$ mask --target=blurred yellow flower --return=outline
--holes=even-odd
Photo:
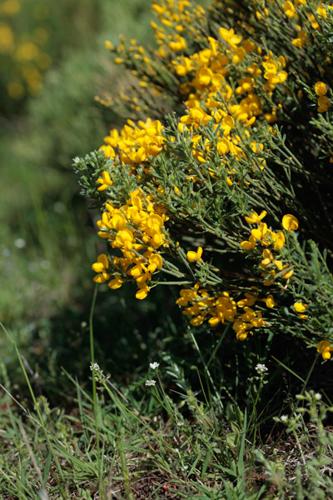
[[[0,24],[0,53],[6,53],[11,52],[14,47],[14,35],[12,30],[9,25],[4,24]]]
[[[0,7],[0,12],[3,14],[10,16],[17,14],[20,11],[21,7],[19,0],[7,0],[2,3]]]

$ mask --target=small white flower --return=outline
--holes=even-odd
[[[319,401],[323,398],[322,397],[320,393],[316,393],[315,395],[315,399],[318,401]]]
[[[286,415],[282,415],[280,418],[281,422],[286,423],[288,420],[288,416]]]
[[[153,379],[148,379],[147,381],[146,379],[145,386],[150,387],[154,386],[156,385],[156,381]]]
[[[260,375],[263,375],[268,372],[268,369],[265,364],[259,363],[258,363],[255,368],[256,372]]]
[[[14,242],[15,247],[19,249],[23,249],[26,245],[26,241],[22,238],[17,238]]]
[[[91,363],[90,366],[90,370],[93,371],[100,371],[100,367],[99,367],[98,363],[94,362],[96,363]]]
[[[150,363],[149,366],[152,370],[156,370],[159,366],[159,363],[157,362],[152,362],[154,363]]]

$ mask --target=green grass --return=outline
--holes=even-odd
[[[157,368],[147,366],[144,374],[128,385],[119,385],[95,363],[91,363],[92,389],[84,389],[73,376],[65,374],[77,392],[69,411],[51,407],[44,395],[37,396],[23,357],[14,345],[18,361],[27,384],[30,396],[24,399],[17,395],[3,364],[1,372],[2,395],[1,402],[2,455],[0,459],[0,490],[5,498],[96,498],[169,498],[246,499],[275,498],[330,498],[333,493],[332,467],[333,449],[333,434],[324,425],[328,413],[333,410],[322,401],[320,395],[313,392],[305,392],[292,403],[290,414],[275,419],[276,429],[266,438],[255,439],[258,415],[256,397],[243,409],[236,403],[221,404],[220,395],[212,390],[203,397],[193,391],[183,371],[175,364],[162,361]],[[258,390],[268,375],[257,374],[250,383]],[[93,315],[89,333],[93,342]],[[210,381],[205,379],[202,383],[209,388]],[[11,343],[11,332],[6,332]]]

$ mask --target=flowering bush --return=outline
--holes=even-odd
[[[83,193],[94,200],[102,215],[97,223],[99,236],[105,240],[104,249],[92,266],[96,283],[106,283],[112,290],[120,288],[127,282],[136,282],[136,299],[145,299],[156,285],[174,285],[179,287],[178,305],[192,326],[220,330],[231,324],[237,340],[244,341],[253,335],[291,335],[302,339],[307,347],[315,347],[326,361],[333,351],[333,281],[330,268],[333,245],[332,225],[333,143],[333,80],[332,49],[333,7],[317,0],[228,2],[214,0],[207,10],[190,0],[159,0],[152,4],[157,20],[152,23],[157,47],[146,49],[135,40],[121,40],[117,47],[106,41],[106,47],[114,56],[115,63],[124,65],[128,72],[126,87],[113,102],[124,117],[123,128],[109,131],[100,150],[75,161]]]

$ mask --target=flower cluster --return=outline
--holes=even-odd
[[[100,254],[92,268],[96,273],[95,282],[100,283],[108,282],[108,286],[112,289],[117,289],[121,287],[126,279],[130,278],[135,280],[137,287],[136,298],[140,300],[146,298],[150,289],[149,284],[154,273],[158,272],[163,267],[163,260],[160,251],[168,245],[164,225],[167,217],[162,209],[154,204],[150,195],[146,196],[140,189],[131,192],[126,204],[116,208],[110,202],[106,203],[101,219],[97,221],[100,237],[107,240],[109,244],[118,254],[109,257],[105,254]]]
[[[137,165],[142,164],[151,158],[159,154],[162,150],[164,141],[163,132],[163,127],[160,121],[148,119],[144,122],[140,120],[137,124],[130,120],[127,123],[120,131],[116,129],[111,130],[108,136],[104,140],[105,144],[101,148],[106,157],[113,159],[118,158],[121,163],[132,166],[134,170]]]
[[[324,359],[329,359],[333,342],[329,332],[332,316],[333,279],[323,249],[333,250],[333,231],[327,222],[333,209],[330,187],[333,183],[332,170],[326,168],[332,157],[331,56],[330,34],[333,24],[332,8],[317,0],[297,1],[274,0],[259,2],[250,0],[245,8],[231,0],[226,7],[218,0],[207,11],[190,0],[155,0],[152,8],[158,20],[152,24],[156,42],[155,47],[146,50],[133,40],[128,47],[122,38],[117,48],[107,41],[107,47],[131,73],[137,93],[127,96],[131,118],[119,130],[113,129],[105,139],[101,156],[93,159],[94,169],[82,161],[84,175],[91,171],[89,193],[103,206],[98,235],[109,241],[108,251],[93,264],[97,282],[108,282],[111,288],[119,288],[125,280],[134,280],[138,288],[136,296],[141,299],[168,274],[175,278],[170,284],[181,287],[177,303],[192,325],[215,329],[230,324],[238,340],[244,340],[260,329],[273,335],[284,334],[301,338],[307,346],[319,347]],[[164,227],[168,219],[168,234]],[[128,198],[124,206],[124,192]]]
[[[230,157],[240,158],[245,156],[244,137],[250,144],[251,153],[260,154],[264,148],[263,144],[251,139],[249,130],[261,115],[270,122],[276,118],[276,109],[270,109],[260,95],[265,94],[271,96],[277,85],[285,83],[288,74],[284,69],[286,62],[284,56],[276,57],[270,52],[261,57],[259,48],[249,38],[244,38],[232,29],[221,27],[218,32],[219,38],[208,37],[208,47],[190,56],[181,56],[172,61],[173,69],[182,82],[180,87],[185,96],[186,114],[180,117],[178,128],[181,133],[188,131],[192,133],[193,156],[201,163],[206,163],[216,151],[227,167],[226,183],[231,184],[235,170],[227,166]],[[213,143],[207,137],[202,128],[209,124],[215,132],[215,139]],[[231,64],[233,71],[233,77],[238,76],[233,86],[230,80]],[[263,158],[260,166],[264,166]]]
[[[155,37],[158,47],[156,54],[160,57],[164,58],[170,55],[172,56],[176,53],[185,51],[188,47],[187,39],[191,36],[196,39],[198,32],[197,27],[201,18],[206,14],[202,7],[194,5],[190,0],[161,0],[163,1],[153,2],[152,9],[156,15],[159,22],[152,22],[151,25],[154,31]]]
[[[265,326],[262,312],[253,308],[258,299],[256,296],[248,293],[243,298],[236,301],[227,291],[220,293],[210,293],[207,289],[201,288],[197,282],[193,288],[183,289],[180,292],[180,296],[177,300],[177,304],[183,308],[183,313],[190,318],[190,323],[194,326],[201,326],[206,320],[211,328],[215,328],[228,322],[232,323],[232,327],[236,334],[236,338],[241,341],[246,340],[251,330]]]
[[[327,360],[331,359],[331,352],[333,352],[333,344],[328,341],[322,340],[324,341],[319,342],[317,346],[317,352],[320,353],[323,359],[323,360]]]
[[[283,231],[273,231],[263,220],[267,214],[266,210],[260,213],[254,212],[245,217],[246,223],[256,227],[252,227],[249,239],[241,242],[240,247],[246,251],[251,251],[260,248],[261,260],[259,266],[262,275],[264,279],[264,286],[271,286],[275,279],[280,278],[287,280],[291,278],[294,272],[292,268],[274,255],[274,251],[278,252],[284,247],[286,239]],[[290,214],[285,214],[282,220],[282,226],[285,231],[295,231],[298,227],[298,223],[297,218]]]
[[[316,96],[318,96],[317,100],[318,112],[322,113],[327,111],[329,109],[330,105],[330,101],[326,94],[328,93],[328,87],[324,82],[318,81],[314,86],[314,91],[315,89]]]
[[[308,2],[305,0],[276,0],[273,2],[263,2],[261,9],[256,11],[256,16],[259,21],[264,22],[268,22],[275,17],[279,10],[284,13],[284,17],[283,21],[288,27],[289,31],[293,34],[290,41],[293,47],[300,49],[304,49],[306,45],[311,43],[311,38],[321,31],[325,22],[328,18],[331,6],[322,2]]]
[[[293,304],[293,308],[294,310],[297,314],[300,320],[301,319],[307,319],[309,315],[305,314],[309,306],[301,301],[298,301]]]

